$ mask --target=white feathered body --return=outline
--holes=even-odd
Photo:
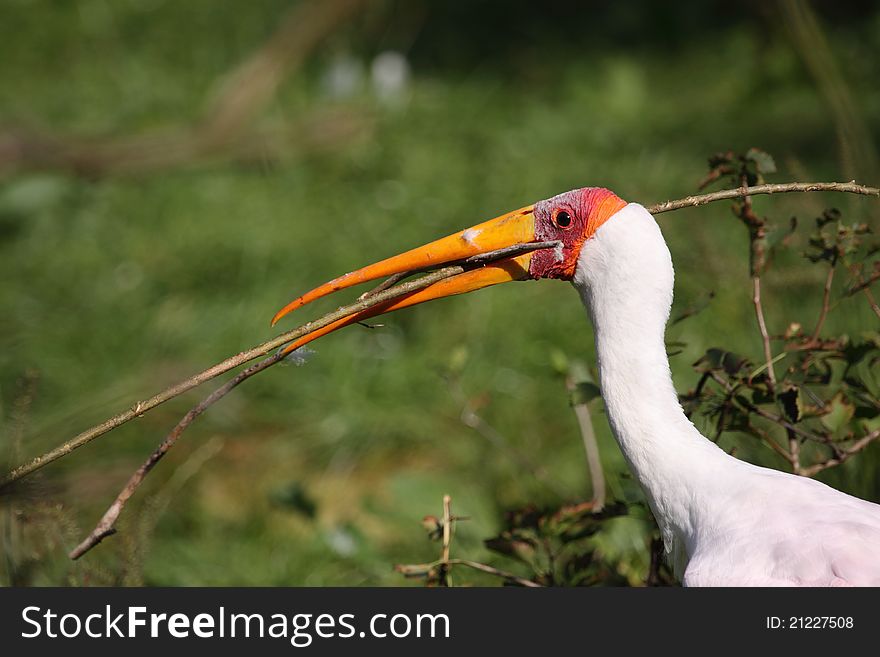
[[[675,572],[685,585],[827,586],[842,585],[880,586],[880,506],[837,491],[817,481],[753,465],[734,458],[700,434],[681,409],[673,384],[663,339],[673,294],[673,267],[669,252],[655,219],[639,204],[628,204],[608,221],[583,245],[573,283],[582,296],[594,326],[601,389],[611,427],[625,457],[644,490],[661,530]]]

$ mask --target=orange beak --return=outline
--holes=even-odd
[[[295,299],[277,313],[272,320],[273,325],[290,312],[324,296],[363,283],[404,273],[421,271],[461,261],[471,257],[519,244],[535,242],[534,206],[528,206],[395,256],[334,279]],[[528,279],[532,252],[491,262],[449,278],[441,280],[420,290],[398,297],[343,318],[296,340],[285,347],[284,354],[338,329],[383,314],[436,299],[473,291],[500,283]]]

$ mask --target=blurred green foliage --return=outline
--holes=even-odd
[[[711,152],[759,146],[776,155],[777,180],[842,180],[848,145],[840,142],[832,101],[815,82],[789,38],[778,8],[749,3],[717,13],[722,3],[599,3],[575,10],[567,3],[492,3],[380,2],[324,42],[302,70],[287,78],[257,122],[272,125],[343,110],[369,119],[358,136],[319,150],[286,143],[280,156],[235,158],[137,176],[79,177],[55,171],[16,171],[0,177],[0,447],[5,463],[20,463],[169,384],[272,335],[267,322],[276,309],[305,289],[353,268],[566,189],[597,184],[644,204],[693,193]],[[592,333],[576,294],[564,283],[544,281],[500,287],[389,316],[377,330],[350,328],[315,344],[316,355],[302,367],[280,367],[250,381],[200,419],[155,471],[123,516],[119,533],[74,565],[64,555],[95,523],[130,473],[204,391],[180,397],[47,468],[2,511],[0,582],[30,584],[59,583],[333,585],[402,584],[391,565],[435,558],[418,524],[448,492],[467,521],[457,529],[455,552],[515,571],[519,565],[487,551],[482,540],[505,531],[504,511],[532,504],[547,508],[586,498],[590,489],[581,442],[566,388],[553,365],[554,354],[592,360]],[[215,2],[6,0],[0,8],[0,126],[83,136],[126,135],[197,120],[218,79],[271,36],[288,2],[262,0],[219,11]],[[690,364],[717,344],[761,362],[750,299],[748,236],[723,203],[659,216],[677,268],[675,318],[714,291],[708,309],[670,327],[668,340],[683,343],[671,364],[680,391],[694,385]],[[876,147],[880,126],[880,10],[857,2],[823,20],[838,68]],[[796,253],[780,256],[765,279],[767,322],[779,333],[794,320],[810,326],[820,308],[823,274]],[[587,539],[619,567],[612,581],[643,582],[649,564],[650,525],[641,515],[608,520],[609,530]],[[877,226],[877,201],[839,196],[803,195],[754,199],[755,210],[775,217],[816,216],[833,204],[848,221]],[[880,500],[880,457],[877,446],[820,478],[857,495]],[[598,411],[594,416],[611,499],[633,501],[641,497]],[[395,103],[384,100],[371,83],[371,62],[387,49],[403,52],[413,72]],[[850,298],[846,310],[828,318],[828,331],[855,333],[878,324],[867,303]],[[721,445],[750,460],[785,468],[773,454],[726,434]],[[504,450],[462,421],[463,397],[506,441]]]

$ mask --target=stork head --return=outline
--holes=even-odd
[[[457,262],[514,245],[535,242],[555,241],[562,245],[489,262],[414,292],[342,318],[291,343],[284,351],[290,351],[334,330],[388,312],[439,298],[472,291],[507,281],[547,278],[570,280],[574,277],[582,247],[604,223],[625,206],[626,202],[605,188],[584,188],[574,190],[500,216],[414,249],[336,278],[293,300],[273,317],[272,324],[299,307],[332,293],[355,285],[405,272],[423,270]]]

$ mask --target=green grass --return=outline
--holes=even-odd
[[[627,199],[648,203],[693,193],[711,151],[760,146],[776,154],[781,171],[774,179],[841,179],[835,128],[826,104],[781,34],[768,35],[756,25],[739,26],[675,52],[654,48],[585,49],[582,57],[533,58],[542,75],[506,75],[479,65],[471,72],[416,69],[406,106],[388,109],[365,93],[342,102],[321,97],[319,77],[326,56],[283,87],[267,118],[290,118],[315,107],[361,111],[376,118],[373,132],[329,152],[299,153],[271,166],[220,164],[138,178],[77,179],[53,173],[22,174],[0,180],[0,385],[5,436],[12,436],[17,381],[28,369],[38,372],[37,390],[20,446],[5,445],[13,462],[40,453],[144,396],[271,335],[267,319],[294,295],[337,274],[558,192],[585,185],[606,185]],[[40,584],[105,580],[152,584],[402,584],[392,563],[431,561],[437,554],[418,525],[423,515],[439,513],[442,493],[452,494],[455,512],[473,518],[459,527],[455,553],[496,563],[480,542],[499,528],[501,510],[529,502],[558,503],[560,497],[459,420],[461,408],[444,377],[453,352],[466,355],[459,383],[468,396],[487,395],[481,415],[574,500],[589,494],[580,438],[551,353],[591,361],[593,335],[571,286],[547,281],[505,286],[391,315],[381,330],[351,328],[315,343],[316,355],[306,366],[277,368],[249,382],[200,419],[157,470],[124,515],[123,532],[71,567],[63,554],[92,526],[127,476],[204,390],[179,398],[45,469],[41,504],[63,508],[20,540],[37,544],[28,582]],[[65,4],[18,2],[0,9],[0,118],[80,133],[128,133],[196,117],[212,81],[271,33],[274,2],[234,17],[210,10],[211,3],[161,3],[153,10],[85,1],[77,11]],[[758,357],[760,346],[749,300],[746,235],[723,203],[659,217],[677,266],[676,305],[682,308],[710,289],[718,295],[707,311],[670,329],[669,338],[689,344],[671,363],[680,390],[694,385],[690,365],[707,347],[720,345]],[[791,256],[767,278],[768,320],[777,331],[794,319],[810,326],[818,310],[822,272]],[[880,94],[876,82],[877,32],[867,25],[832,35],[850,84],[876,137]],[[806,221],[832,203],[853,220],[876,220],[877,204],[847,197],[759,198],[757,209],[783,221],[795,213]],[[877,448],[827,477],[832,483],[875,500],[879,497]],[[612,494],[634,488],[601,414],[595,418]],[[856,332],[877,325],[867,305],[854,300],[832,318],[828,329]],[[292,485],[300,486],[317,505],[314,519],[274,500]],[[171,479],[214,437],[222,446],[184,481]],[[631,531],[623,531],[617,546],[641,569],[646,555]],[[781,468],[772,455],[746,448],[741,454]],[[177,485],[158,515],[149,504]],[[300,317],[316,315],[338,303],[333,299]]]

